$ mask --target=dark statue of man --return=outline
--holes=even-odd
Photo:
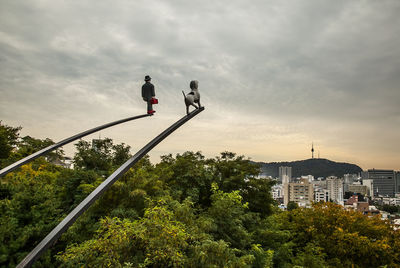
[[[144,80],[145,82],[142,87],[142,96],[143,100],[147,102],[147,112],[148,114],[152,114],[155,113],[155,112],[152,107],[152,103],[153,104],[157,103],[157,99],[153,98],[155,97],[155,92],[154,85],[149,81],[151,81],[151,77],[148,75],[146,75]]]

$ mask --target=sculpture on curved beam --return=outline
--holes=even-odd
[[[81,214],[89,208],[101,195],[104,192],[111,187],[113,183],[117,180],[136,163],[152,149],[173,132],[196,115],[204,110],[204,106],[195,110],[182,118],[168,128],[156,137],[145,146],[121,166],[104,181],[91,193],[69,214],[33,249],[18,265],[17,268],[30,267],[36,259],[40,257],[44,252],[47,249],[73,224]]]

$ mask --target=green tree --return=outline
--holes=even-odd
[[[294,258],[303,258],[303,263],[309,261],[316,265],[324,262],[329,266],[351,267],[353,264],[357,267],[377,267],[385,265],[396,267],[399,262],[399,255],[400,251],[398,247],[400,235],[400,231],[395,231],[389,223],[381,220],[378,216],[368,217],[358,212],[345,210],[339,205],[328,202],[327,203],[315,203],[312,208],[301,208],[281,213],[282,219],[292,236],[292,241],[295,245],[294,250]],[[312,253],[316,256],[308,260],[304,258]]]
[[[19,131],[21,130],[21,126],[16,128],[5,125],[4,126],[0,120],[0,168],[2,168],[8,164],[7,162],[6,164],[6,159],[10,157],[11,152],[14,150],[17,145],[19,136]]]
[[[181,201],[185,200],[186,198],[190,198],[193,202],[198,203],[204,206],[209,206],[211,201],[210,199],[211,193],[211,173],[208,167],[204,156],[199,152],[186,152],[181,155],[179,154],[174,158],[170,155],[162,156],[160,163],[156,165],[155,171],[163,182],[168,185],[171,190],[173,197]]]
[[[8,195],[3,197],[0,201],[0,266],[5,267],[13,267],[25,257],[33,247],[51,231],[64,215],[62,205],[58,197],[58,189],[56,182],[59,174],[56,168],[43,161],[38,169],[33,169],[31,164],[22,166],[20,172],[15,172],[10,176],[6,182],[1,184],[0,188],[6,188],[8,191]],[[44,257],[37,262],[43,266],[53,267],[49,258]]]
[[[133,263],[143,267],[147,266],[166,267],[171,266],[178,267],[182,267],[185,260],[184,252],[187,246],[188,235],[183,224],[178,221],[174,220],[174,213],[167,207],[165,199],[161,199],[153,204],[147,209],[143,218],[132,222],[128,219],[122,220],[115,218],[106,218],[101,221],[101,226],[96,235],[95,239],[87,241],[80,245],[72,245],[62,254],[57,258],[67,266],[74,266],[85,265],[89,267],[109,266],[116,267],[121,267],[126,263]]]
[[[208,160],[208,165],[210,165],[212,172],[213,181],[217,183],[220,189],[225,192],[230,192],[238,189],[245,202],[247,202],[250,210],[256,212],[260,213],[264,216],[269,215],[272,211],[273,200],[271,194],[271,187],[274,183],[268,179],[258,179],[257,177],[260,172],[260,167],[251,162],[243,156],[236,156],[236,154],[231,152],[223,152],[220,157],[216,157],[216,160]]]
[[[391,213],[389,214],[394,214],[400,212],[400,206],[392,205],[384,204],[383,206],[379,207],[381,210]]]
[[[19,133],[22,128],[20,127],[15,128],[6,125],[2,125],[0,120],[0,167],[6,166],[38,151],[55,143],[52,140],[47,138],[42,140],[34,138],[27,136],[20,138]],[[46,158],[51,162],[63,158],[64,153],[62,149],[57,149],[54,151],[46,154]]]
[[[90,142],[82,140],[75,144],[77,151],[74,157],[74,162],[77,168],[87,170],[93,170],[102,174],[106,175],[121,165],[125,162],[131,157],[130,150],[130,146],[126,145],[123,143],[114,145],[112,139],[108,138],[102,139],[95,139]]]
[[[112,146],[113,152],[113,158],[112,162],[114,166],[120,166],[124,163],[131,157],[130,150],[131,147],[123,143],[121,144],[114,145]]]
[[[248,203],[242,203],[243,199],[240,195],[238,190],[228,193],[219,190],[217,185],[213,184],[212,206],[209,208],[208,213],[213,220],[215,226],[213,232],[215,241],[221,239],[229,243],[233,248],[244,249],[250,247],[251,243],[251,235],[245,228],[246,215],[246,210],[248,211]]]
[[[290,211],[294,209],[297,209],[299,207],[297,203],[293,201],[289,201],[287,205],[287,210]]]
[[[51,139],[47,138],[42,140],[41,139],[37,139],[29,136],[24,136],[26,137],[21,138],[17,145],[18,149],[15,154],[18,159],[23,158],[32,154],[51,145],[55,144],[54,143]],[[64,153],[62,149],[59,148],[54,151],[50,152],[48,152],[45,156],[45,158],[49,160],[48,161],[52,162],[56,160],[59,160],[63,158]]]
[[[106,138],[104,139],[93,140],[93,142],[89,142],[82,140],[75,144],[77,151],[74,157],[74,162],[77,168],[88,170],[92,170],[101,172],[106,173],[111,169],[113,160],[112,153],[113,144],[112,139]]]

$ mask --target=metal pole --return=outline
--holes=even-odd
[[[144,114],[142,115],[136,116],[123,119],[102,125],[73,136],[65,139],[59,142],[49,146],[30,155],[4,168],[0,170],[0,177],[4,176],[8,173],[14,170],[20,166],[25,164],[51,151],[64,145],[76,140],[93,133],[106,128],[129,121],[130,121],[144,117],[151,116],[151,114]]]
[[[153,148],[173,132],[181,126],[199,113],[204,110],[204,106],[195,110],[182,118],[168,128],[151,141],[121,166],[102,183],[90,194],[68,215],[32,250],[18,265],[17,268],[30,267],[36,259],[40,257],[44,252],[47,249],[73,224],[80,215],[90,207],[92,203],[96,201],[101,195],[105,191],[112,186],[112,184],[126,172],[133,165],[137,162]]]

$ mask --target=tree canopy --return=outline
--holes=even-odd
[[[230,152],[224,152],[213,158],[207,158],[200,152],[186,152],[176,155],[164,155],[157,164],[151,163],[148,156],[142,159],[123,176],[90,207],[33,266],[36,267],[267,267],[381,267],[398,267],[400,262],[400,242],[399,231],[395,231],[389,222],[344,209],[331,203],[319,203],[310,208],[291,207],[290,211],[281,211],[274,202],[270,193],[273,181],[258,178],[259,167],[243,156]],[[123,144],[114,144],[110,138],[89,142],[81,140],[76,144],[75,169],[68,169],[52,164],[50,158],[39,158],[0,179],[0,267],[14,267],[75,207],[111,173],[130,157],[130,146]],[[0,125],[0,153],[2,163],[7,163],[39,149],[52,141],[19,136],[20,128]]]

